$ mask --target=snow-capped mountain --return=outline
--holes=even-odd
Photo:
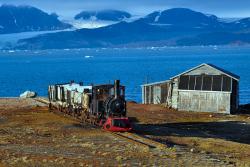
[[[99,11],[83,11],[76,15],[75,15],[74,19],[68,19],[64,22],[66,22],[72,25],[77,29],[86,28],[91,28],[89,29],[104,27],[110,25],[115,24],[121,21],[130,21],[130,20],[132,17],[133,16],[129,13],[124,11],[114,10],[103,10]]]
[[[206,45],[227,45],[250,44],[250,19],[248,18],[238,20],[230,22],[226,22],[213,15],[205,14],[188,9],[178,8],[158,12],[154,12],[143,18],[130,22],[126,22],[122,21],[116,24],[94,29],[83,29],[67,32],[62,32],[42,35],[27,39],[19,40],[17,48],[20,49],[41,49],[82,48],[105,47],[133,47],[156,46],[183,46]]]
[[[172,25],[176,26],[189,27],[197,27],[195,28],[207,27],[211,28],[212,27],[217,27],[221,26],[220,22],[216,16],[214,15],[208,15],[188,9],[184,8],[175,8],[171,9],[162,11],[157,11],[150,14],[143,18],[141,19],[145,22],[150,24],[161,25],[166,25],[170,26]]]
[[[115,10],[102,10],[100,11],[83,11],[75,16],[75,19],[78,20],[80,19],[85,20],[90,20],[97,21],[95,20],[110,21],[115,21],[115,22],[119,21],[123,21],[125,19],[131,18],[131,14],[127,12],[123,11]]]
[[[48,14],[37,8],[29,6],[19,6],[7,5],[3,5],[1,6],[0,7],[0,34],[11,33],[23,32],[32,31],[41,31],[56,30],[60,30],[65,29],[73,27],[69,24],[64,23],[59,20],[57,15],[53,13],[54,14]]]

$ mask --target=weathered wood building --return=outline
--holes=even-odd
[[[178,110],[185,111],[197,111],[225,113],[232,113],[238,109],[239,101],[239,76],[238,76],[211,64],[202,64],[171,78],[167,81],[158,82],[149,84],[142,85],[142,102],[145,104],[165,104],[170,107]]]

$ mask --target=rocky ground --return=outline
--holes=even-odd
[[[181,152],[185,152],[185,150],[202,155],[204,154],[208,156],[217,159],[218,163],[222,161],[233,166],[250,166],[250,114],[249,109],[239,114],[231,115],[227,115],[212,113],[184,112],[172,110],[159,105],[146,105],[130,103],[128,104],[129,116],[137,122],[135,127],[136,133],[140,134],[152,139],[165,143],[170,146],[178,147],[182,146],[180,150]]]
[[[177,112],[160,106],[149,105],[144,105],[129,103],[128,108],[129,117],[135,122],[135,132],[146,137],[165,143],[169,147],[163,148],[147,148],[135,143],[131,143],[126,140],[113,135],[98,128],[87,125],[81,125],[75,120],[62,115],[49,112],[46,106],[31,99],[0,99],[0,166],[249,166],[249,162],[248,158],[250,155],[249,134],[250,130],[249,126],[250,116],[245,115],[229,116],[200,113]]]

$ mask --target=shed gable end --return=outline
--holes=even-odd
[[[204,66],[201,66],[186,73],[183,75],[199,75],[203,74],[210,75],[220,75],[224,73],[222,72],[221,71],[207,65],[202,65]]]

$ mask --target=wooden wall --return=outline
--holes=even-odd
[[[178,110],[183,111],[192,111],[205,112],[209,112],[228,113],[229,114],[231,110],[230,105],[231,93],[225,92],[221,92],[201,91],[191,91],[179,90],[178,92],[179,96],[178,101]]]

